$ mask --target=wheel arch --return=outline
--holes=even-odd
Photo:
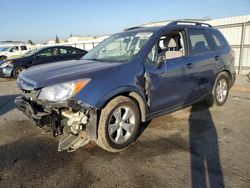
[[[25,65],[22,64],[18,65],[14,66],[14,67],[11,73],[11,76],[14,77],[14,74],[13,76],[15,69],[16,71],[16,68],[20,67],[24,67],[25,69],[29,68]]]
[[[233,76],[231,72],[230,71],[226,69],[221,69],[223,70],[219,71],[216,77],[216,80],[218,76],[222,73],[226,73],[228,75],[229,79],[229,86],[232,87],[233,83]]]
[[[111,100],[118,96],[123,96],[131,98],[137,105],[139,109],[140,112],[141,122],[145,122],[146,120],[146,114],[148,113],[148,109],[145,97],[143,97],[143,95],[137,88],[131,87],[123,87],[112,91],[105,95],[97,105],[99,109],[101,109],[105,107]]]
[[[0,55],[0,59],[5,58],[6,58],[8,57],[4,55]]]

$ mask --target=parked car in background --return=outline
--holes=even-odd
[[[16,78],[21,72],[30,67],[36,65],[40,65],[48,63],[52,63],[60,61],[71,60],[76,60],[82,58],[87,52],[87,51],[72,47],[64,46],[54,46],[52,47],[46,47],[39,49],[32,50],[17,58],[10,59],[0,62],[0,77],[9,78],[11,77]]]
[[[29,49],[27,45],[23,44],[10,44],[8,45],[4,45],[0,46],[0,61],[3,60],[7,59],[8,58],[12,58],[16,56],[18,56],[24,54],[29,51]]]
[[[101,43],[87,54],[73,66],[71,61],[34,67],[20,74],[17,82],[23,94],[16,98],[15,102],[18,109],[22,111],[38,126],[50,125],[55,136],[62,135],[59,142],[58,151],[67,150],[72,151],[86,144],[91,140],[104,149],[113,152],[121,151],[130,145],[137,137],[141,122],[146,122],[156,117],[185,107],[203,101],[210,106],[214,104],[220,106],[226,102],[229,91],[235,81],[236,75],[234,67],[235,56],[228,43],[220,31],[205,23],[177,21],[161,27],[150,27],[132,28],[120,33],[113,35]]]

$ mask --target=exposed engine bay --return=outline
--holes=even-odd
[[[36,91],[29,92],[25,91],[22,91],[22,96],[17,97],[15,101],[16,107],[21,111],[36,125],[43,129],[49,128],[53,133],[54,137],[60,136],[60,139],[58,147],[58,151],[65,151],[65,150],[70,152],[74,151],[80,147],[82,147],[90,142],[90,140],[95,140],[97,136],[96,135],[96,117],[97,109],[94,108],[75,99],[71,99],[60,103],[52,103],[36,100]]]

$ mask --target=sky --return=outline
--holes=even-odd
[[[36,42],[45,42],[49,40],[54,40],[56,35],[61,39],[67,39],[71,34],[81,36],[108,34],[119,32],[126,28],[153,21],[158,21],[189,18],[198,19],[209,17],[213,19],[250,14],[250,0],[176,0],[172,1],[168,0],[108,0],[1,0],[0,6],[1,11],[0,22],[0,41],[15,40],[27,42],[29,40]]]

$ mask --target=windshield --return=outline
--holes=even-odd
[[[27,57],[33,55],[42,49],[34,49],[32,50],[31,50],[27,52],[24,54],[22,55],[25,57]]]
[[[127,62],[133,59],[138,53],[153,33],[151,32],[136,32],[138,33],[132,32],[134,33],[124,33],[113,35],[101,43],[84,56],[83,59],[89,60],[93,60],[113,62]]]
[[[0,52],[4,52],[9,50],[8,49],[11,47],[0,47]]]

